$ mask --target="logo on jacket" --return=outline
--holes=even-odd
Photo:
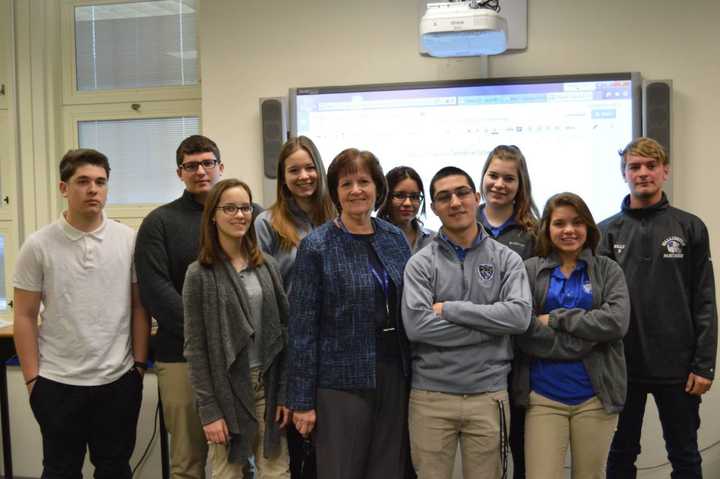
[[[626,246],[627,245],[623,244],[615,243],[613,246],[615,253],[616,256],[621,254],[624,250]]]
[[[685,240],[677,236],[672,236],[667,238],[661,243],[667,252],[663,254],[663,258],[683,258],[684,256],[683,250],[686,244]]]
[[[493,264],[480,264],[478,267],[478,272],[480,277],[482,281],[487,281],[491,280],[494,276],[495,270]]]

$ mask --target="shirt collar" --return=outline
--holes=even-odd
[[[439,234],[442,239],[448,243],[451,247],[457,251],[467,251],[477,246],[483,239],[484,235],[484,231],[482,225],[478,224],[478,233],[470,247],[466,248],[456,244],[449,239],[445,233],[443,228],[440,229]]]
[[[493,237],[497,238],[501,234],[509,227],[516,224],[516,221],[514,215],[510,216],[502,225],[496,227],[490,224],[485,213],[485,209],[484,204],[479,211],[479,219],[481,223],[485,228]]]
[[[577,272],[581,272],[586,270],[587,266],[586,260],[578,259],[574,269],[570,276],[571,277]],[[557,279],[566,279],[564,275],[561,270],[561,266],[559,265],[554,268],[552,272],[552,276]]]
[[[666,192],[662,192],[661,199],[656,203],[647,207],[635,208],[630,208],[630,201],[631,199],[629,194],[624,197],[622,204],[622,211],[631,214],[638,216],[648,215],[669,208],[669,202],[665,193]]]
[[[102,223],[98,228],[90,232],[85,232],[78,229],[73,226],[66,220],[64,212],[61,214],[60,223],[61,228],[66,237],[72,241],[76,241],[86,236],[91,236],[100,241],[104,239],[106,231],[107,219],[104,210],[102,213]]]
[[[203,211],[204,205],[195,200],[194,196],[187,190],[183,190],[182,200],[193,209]]]

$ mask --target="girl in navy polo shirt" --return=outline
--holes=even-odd
[[[585,202],[574,193],[561,193],[549,199],[543,213],[538,234],[537,256],[526,261],[533,298],[535,315],[528,332],[517,340],[524,355],[519,359],[514,390],[517,403],[527,406],[525,429],[525,449],[527,477],[533,479],[554,479],[562,477],[567,447],[572,449],[572,478],[604,478],[606,459],[619,414],[624,402],[626,387],[625,363],[622,340],[628,328],[630,305],[623,272],[614,261],[595,255],[600,233]]]

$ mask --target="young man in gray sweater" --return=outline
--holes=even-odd
[[[444,225],[432,243],[411,258],[405,270],[402,309],[403,322],[412,347],[412,386],[409,409],[409,422],[412,460],[419,479],[450,479],[458,442],[461,449],[464,479],[499,478],[506,463],[508,407],[507,379],[513,354],[510,335],[523,333],[531,321],[531,298],[526,271],[520,256],[505,246],[490,239],[476,220],[479,197],[471,177],[461,169],[447,166],[436,173],[430,184],[431,206]]]

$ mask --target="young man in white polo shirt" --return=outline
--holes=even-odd
[[[17,263],[14,281],[15,316],[14,321],[15,344],[30,397],[30,405],[39,424],[43,439],[43,478],[80,478],[87,447],[94,467],[96,479],[111,478],[125,479],[132,477],[129,462],[135,443],[136,427],[142,396],[142,379],[146,364],[150,323],[147,314],[140,302],[133,267],[134,230],[107,218],[103,212],[107,197],[109,166],[106,156],[94,149],[69,150],[60,163],[60,191],[67,201],[67,209],[58,220],[34,233],[23,244]],[[42,303],[41,324],[37,320]]]

